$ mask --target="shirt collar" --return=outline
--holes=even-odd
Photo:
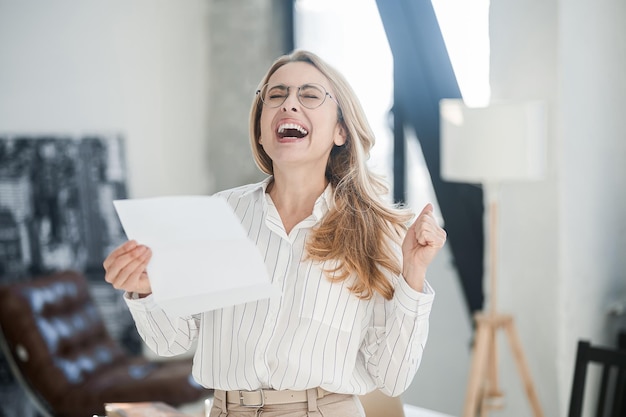
[[[321,194],[317,199],[314,205],[313,211],[313,215],[316,221],[321,219],[334,205],[334,191],[332,185],[329,183]],[[260,192],[265,194],[268,186],[273,179],[273,176],[269,176],[262,181],[251,186],[242,196],[245,196],[254,193]]]
[[[314,205],[313,212],[312,213],[316,220],[320,220],[334,205],[334,198],[333,200],[334,192],[333,188],[330,183],[326,187],[322,194],[318,197]]]
[[[242,198],[243,197],[247,196],[253,193],[261,191],[263,193],[265,193],[267,188],[273,177],[269,176],[262,181],[255,184],[251,185],[247,191],[242,194]]]

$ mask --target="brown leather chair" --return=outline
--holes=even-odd
[[[175,406],[193,402],[209,397],[212,393],[194,382],[191,376],[191,359],[182,359],[157,362],[127,354],[118,343],[111,338],[89,293],[87,280],[81,273],[66,271],[47,276],[35,278],[28,282],[0,286],[0,344],[14,375],[24,388],[38,410],[43,416],[80,417],[105,414],[104,403],[159,401]]]

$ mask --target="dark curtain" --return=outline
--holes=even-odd
[[[482,189],[478,186],[443,181],[440,174],[440,136],[439,101],[444,98],[462,98],[431,2],[427,0],[377,0],[377,4],[393,55],[394,63],[394,105],[392,110],[394,123],[394,196],[397,201],[405,201],[405,181],[404,128],[413,129],[420,143],[444,220],[450,247],[470,314],[483,308],[483,257],[484,249],[483,214],[484,209]]]

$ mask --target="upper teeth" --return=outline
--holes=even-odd
[[[288,124],[283,124],[279,126],[278,131],[278,133],[282,133],[286,130],[289,129],[293,129],[298,130],[301,134],[305,135],[309,132],[301,126],[294,123],[286,123]]]

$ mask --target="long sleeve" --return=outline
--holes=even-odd
[[[406,283],[402,277],[397,277],[394,297],[390,300],[377,300],[372,317],[373,327],[368,328],[362,349],[368,371],[379,387],[386,395],[397,396],[407,389],[416,373],[421,361],[429,330],[429,316],[435,293],[426,281],[423,293],[416,292]]]
[[[158,355],[167,357],[181,354],[189,350],[198,335],[199,321],[199,315],[176,318],[168,317],[162,309],[157,305],[152,296],[141,299],[133,299],[129,294],[125,294],[124,297],[137,328],[138,332],[148,347]]]

